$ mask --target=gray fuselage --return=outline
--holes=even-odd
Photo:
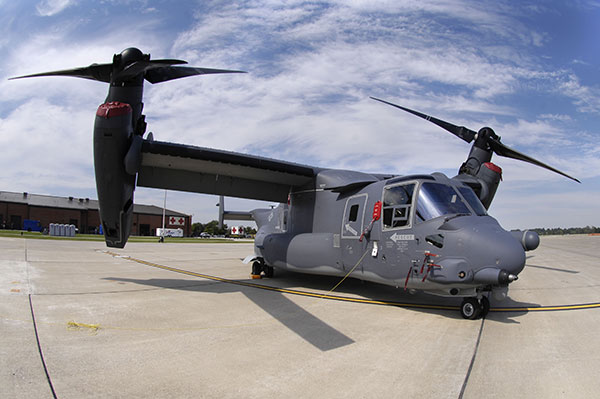
[[[525,262],[524,248],[512,234],[501,227],[487,212],[473,191],[461,182],[438,173],[431,175],[408,176],[372,182],[357,188],[320,189],[291,192],[289,202],[271,210],[253,210],[259,229],[255,242],[255,253],[269,266],[304,273],[340,276],[350,275],[355,278],[413,290],[417,289],[444,296],[473,296],[484,290],[505,289],[510,281],[508,275],[516,276],[523,269]],[[378,220],[374,220],[373,210],[379,200],[383,208]]]

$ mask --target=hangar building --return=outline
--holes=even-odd
[[[75,225],[81,233],[97,233],[100,223],[98,201],[87,198],[65,197],[31,194],[26,192],[20,193],[0,191],[0,228],[9,229],[23,229],[24,220],[38,220],[43,228],[48,228],[50,223],[71,224]],[[144,236],[155,235],[156,229],[162,227],[163,208],[151,205],[134,204],[132,229],[130,234]],[[183,213],[166,209],[165,228],[182,228],[185,236],[191,236],[191,216]]]

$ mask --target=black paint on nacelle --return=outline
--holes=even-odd
[[[131,145],[132,127],[132,108],[128,103],[111,102],[100,105],[96,114],[94,130],[94,164],[101,221],[107,246],[112,247],[123,248],[129,236],[131,227],[133,207],[133,194],[135,187],[135,175],[128,174],[125,168],[124,159]]]

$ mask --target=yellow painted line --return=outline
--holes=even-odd
[[[459,310],[459,306],[452,306],[395,302],[391,301],[377,300],[358,298],[327,294],[321,294],[312,292],[290,289],[281,288],[241,281],[203,274],[163,265],[119,254],[109,251],[104,251],[106,254],[145,265],[169,271],[210,280],[220,282],[277,292],[323,299],[343,301],[349,302],[412,308],[439,310]],[[515,312],[556,311],[575,310],[600,308],[600,302],[593,303],[551,306],[527,307],[503,307],[491,308],[489,312]]]
[[[574,310],[600,308],[600,303],[596,302],[596,303],[579,304],[567,305],[545,306],[533,307],[515,307],[497,308],[493,308],[489,311],[502,312],[510,312],[549,311]]]

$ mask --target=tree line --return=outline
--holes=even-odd
[[[529,229],[535,231],[539,235],[555,235],[578,234],[600,234],[600,227],[590,226],[582,227],[558,228],[541,228]]]
[[[223,227],[219,228],[218,225],[219,224],[217,220],[213,220],[205,224],[201,223],[192,223],[192,236],[195,237],[200,236],[201,233],[207,233],[213,236],[225,236],[229,235],[229,228],[227,224],[223,224]],[[256,234],[256,229],[249,226],[244,226],[244,235],[252,235]]]

